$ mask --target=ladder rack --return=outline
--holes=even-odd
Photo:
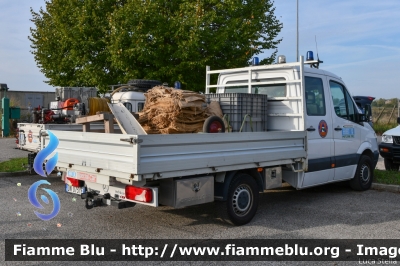
[[[210,70],[210,66],[206,66],[206,88],[205,93],[210,94],[210,88],[219,88],[239,86],[247,86],[248,88],[247,93],[252,94],[252,86],[257,85],[282,84],[298,84],[300,89],[300,95],[290,95],[290,90],[286,88],[287,92],[286,97],[268,97],[269,100],[274,101],[298,101],[298,109],[293,113],[269,113],[268,116],[273,117],[299,117],[303,121],[302,125],[299,125],[300,129],[304,130],[305,107],[304,78],[304,56],[299,57],[301,62],[270,65],[249,66],[249,67],[229,69],[219,70]],[[276,70],[279,69],[293,69],[295,79],[290,80],[263,82],[253,82],[253,74],[261,71]],[[243,83],[225,84],[216,84],[214,85],[210,84],[210,76],[213,74],[227,74],[244,73],[248,72],[248,82]],[[299,70],[298,76],[296,72],[297,67]]]

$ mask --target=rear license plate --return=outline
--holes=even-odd
[[[67,184],[65,184],[65,191],[69,193],[78,194],[82,194],[86,192],[86,188],[84,187],[74,187]]]

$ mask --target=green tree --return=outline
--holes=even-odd
[[[130,79],[157,79],[172,84],[176,80],[181,80],[184,88],[203,92],[205,81],[205,66],[209,65],[215,69],[247,66],[252,56],[271,50],[276,51],[260,63],[270,63],[275,59],[277,45],[282,41],[276,38],[282,27],[274,15],[274,9],[272,0],[240,0],[198,0],[194,1],[180,0],[171,1],[159,0],[101,0],[54,0],[46,2],[46,11],[41,9],[38,13],[31,11],[36,28],[31,29],[32,52],[39,66],[51,85],[66,86],[103,86],[126,82]]]
[[[398,99],[397,98],[394,98],[390,99],[390,101],[389,106],[394,107],[392,106],[397,106],[398,104]]]
[[[181,81],[186,89],[198,91],[203,91],[205,83],[205,68],[208,64],[214,69],[240,67],[247,66],[252,55],[256,55],[267,49],[275,49],[281,40],[275,40],[282,27],[274,15],[273,3],[269,0],[257,1],[243,1],[199,0],[195,1],[179,0],[172,1],[158,0],[128,0],[123,8],[116,11],[113,15],[112,40],[110,49],[113,57],[113,61],[120,70],[125,71],[127,77],[139,77],[151,79],[158,79],[172,83],[176,80]],[[276,55],[276,50],[271,56],[265,59],[262,63],[271,63]]]
[[[110,40],[110,24],[109,22],[112,12],[120,6],[116,0],[52,0],[46,2],[46,10],[41,8],[37,13],[31,8],[32,20],[36,27],[30,29],[32,35],[28,37],[31,41],[32,53],[38,66],[47,79],[46,83],[55,86],[96,86],[104,90],[107,85],[114,84],[121,76],[122,72],[112,66],[110,53],[107,47]]]
[[[386,100],[382,98],[378,99],[377,99],[373,101],[372,105],[378,107],[382,107],[386,104],[385,103]]]

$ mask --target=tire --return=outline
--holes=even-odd
[[[400,165],[400,164],[393,163],[393,161],[385,158],[384,161],[384,165],[386,170],[391,171],[399,171]]]
[[[220,117],[216,116],[209,116],[205,121],[203,125],[203,132],[206,133],[224,133],[225,131],[225,125],[223,121]]]
[[[372,161],[370,157],[365,155],[362,155],[359,161],[356,172],[354,178],[350,180],[349,184],[352,189],[359,191],[364,191],[370,189],[373,180],[373,176]]]
[[[227,201],[225,202],[218,202],[219,206],[219,215],[224,221],[234,225],[243,225],[248,223],[252,220],[255,215],[257,211],[259,200],[259,193],[258,189],[257,184],[253,177],[247,174],[242,173],[238,173],[233,179],[229,187]]]
[[[135,79],[131,79],[133,80],[129,80],[127,84],[133,86],[144,89],[150,89],[156,86],[162,85],[162,82],[161,82],[157,80],[149,80]]]

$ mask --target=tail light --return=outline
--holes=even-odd
[[[84,181],[72,178],[67,178],[67,179],[71,185],[71,186],[76,187],[83,187],[85,183],[84,182]]]
[[[153,197],[153,193],[152,189],[149,188],[137,187],[129,185],[128,184],[125,188],[125,197],[128,199],[137,201],[144,202],[148,203],[152,201]]]

